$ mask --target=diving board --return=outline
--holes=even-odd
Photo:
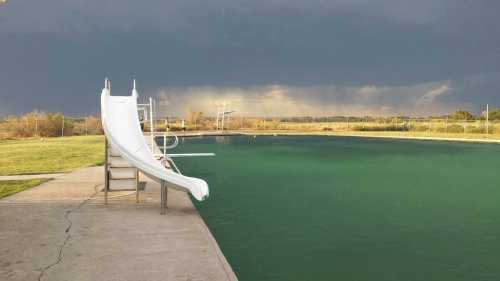
[[[153,153],[147,144],[140,126],[137,105],[138,94],[134,83],[134,87],[130,96],[111,96],[109,82],[106,78],[105,86],[102,91],[101,96],[101,109],[102,125],[107,139],[111,146],[120,152],[123,158],[143,173],[149,176],[154,180],[161,183],[162,187],[161,206],[163,215],[166,207],[166,185],[189,192],[199,201],[205,200],[209,195],[208,185],[204,180],[179,174],[170,169],[167,169],[160,161],[156,159]]]

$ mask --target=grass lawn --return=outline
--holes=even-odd
[[[42,139],[38,138],[19,140],[6,140],[0,141],[0,175],[42,174],[47,173],[67,172],[82,167],[100,165],[104,163],[104,136],[76,136],[74,137],[68,137],[46,138]]]
[[[29,180],[16,180],[0,181],[0,198],[2,198],[22,191],[27,189],[41,184],[50,180],[51,179],[33,179]]]

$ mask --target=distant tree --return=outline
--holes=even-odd
[[[467,111],[462,109],[459,109],[450,115],[450,118],[457,120],[470,120],[474,119],[474,115]]]
[[[40,125],[40,136],[49,137],[61,136],[63,132],[66,136],[72,134],[73,122],[69,119],[64,119],[64,115],[61,113],[47,113],[43,121]],[[64,130],[63,127],[63,122],[64,124]]]
[[[87,117],[80,119],[73,119],[74,123],[73,132],[74,135],[98,135],[103,133],[101,124],[100,120],[96,117],[92,116],[87,116]]]
[[[489,110],[489,120],[500,120],[500,109],[498,108],[494,109]]]
[[[196,128],[198,123],[202,117],[203,113],[201,112],[193,111],[190,109],[189,108],[186,114],[186,120],[189,125],[194,126],[195,130]]]
[[[94,135],[95,134],[101,134],[103,133],[102,126],[100,119],[96,117],[92,116],[87,116],[89,117],[86,117],[84,122],[86,122],[87,130],[88,132],[86,133]]]

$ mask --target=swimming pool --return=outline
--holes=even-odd
[[[217,157],[179,158],[175,161],[185,174],[205,178],[210,186],[210,197],[207,201],[195,204],[240,280],[427,280],[500,280],[500,145],[452,143],[430,141],[390,140],[343,137],[256,136],[225,137],[184,138],[174,152],[215,152]]]

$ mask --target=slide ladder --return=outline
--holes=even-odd
[[[110,143],[106,139],[105,158],[105,202],[107,205],[108,199],[108,191],[114,191],[135,190],[137,204],[139,201],[139,170],[132,165],[125,159],[121,155],[118,150],[112,147]]]

